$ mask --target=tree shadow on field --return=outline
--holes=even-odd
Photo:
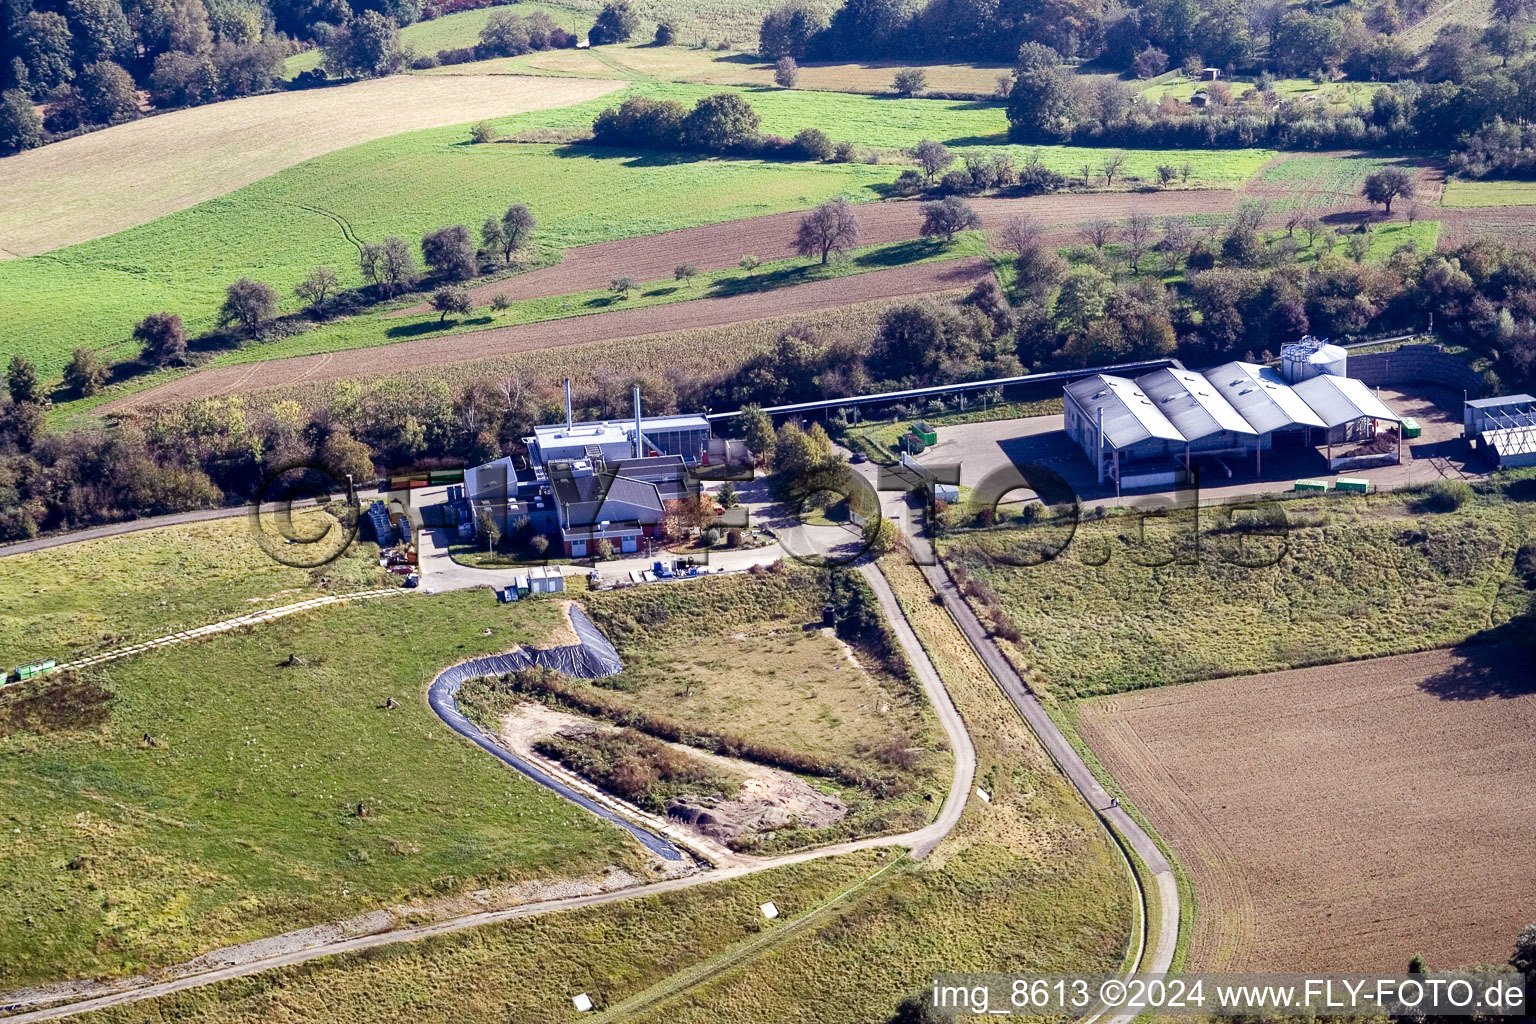
[[[387,328],[384,333],[390,338],[412,338],[447,330],[454,327],[481,325],[490,325],[495,318],[488,316],[463,318],[441,323],[437,320],[429,320],[417,323],[404,324]]]
[[[944,145],[951,147],[992,147],[1010,145],[1010,141],[1005,133],[999,133],[985,136],[962,136],[943,140]],[[1105,154],[1113,151],[1106,149]]]
[[[1531,661],[1536,649],[1536,614],[1528,614],[1502,627],[1491,630],[1451,650],[1457,660],[1455,664],[1420,683],[1421,689],[1444,700],[1466,701],[1493,698],[1509,699],[1536,694],[1536,673],[1531,672]]]

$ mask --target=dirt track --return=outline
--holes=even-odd
[[[986,261],[974,258],[904,267],[746,295],[703,299],[488,330],[474,333],[224,367],[193,373],[160,386],[107,403],[97,411],[106,415],[147,405],[317,381],[400,372],[414,368],[468,361],[523,351],[554,348],[606,340],[614,341],[704,326],[714,326],[888,298],[968,288],[991,272]]]
[[[795,211],[568,249],[561,264],[471,289],[476,304],[486,304],[499,293],[515,300],[568,294],[607,287],[612,279],[627,275],[643,282],[669,278],[678,265],[689,262],[704,272],[734,267],[748,253],[765,262],[792,258],[795,230],[803,213]],[[987,230],[999,230],[1012,217],[1028,214],[1053,231],[1061,244],[1076,240],[1067,227],[1097,217],[1116,219],[1141,210],[1157,216],[1227,212],[1235,207],[1237,192],[1201,190],[1132,194],[1057,195],[1018,199],[971,199]],[[856,205],[861,245],[893,243],[918,238],[923,214],[919,202],[891,202]],[[424,303],[401,314],[429,311]]]
[[[1082,704],[1081,734],[1190,871],[1200,901],[1189,964],[1198,970],[1401,970],[1416,951],[1441,968],[1505,960],[1536,903],[1536,865],[1528,845],[1536,824],[1536,748],[1529,739],[1536,726],[1536,693],[1521,655],[1511,648],[1485,648],[1468,655],[1444,651],[1145,691]]]

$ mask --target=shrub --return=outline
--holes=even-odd
[[[819,161],[829,159],[833,154],[833,145],[826,133],[817,128],[805,128],[794,137],[792,147],[805,159]]]
[[[920,68],[905,68],[897,71],[893,79],[893,87],[897,94],[903,96],[911,96],[926,88],[926,72]]]
[[[1417,503],[1418,511],[1434,513],[1447,513],[1457,511],[1473,497],[1472,487],[1463,480],[1443,480],[1427,489]]]
[[[639,25],[639,17],[634,11],[627,0],[615,0],[605,5],[589,33],[590,42],[594,45],[610,44],[629,40]]]
[[[798,66],[794,57],[787,54],[777,60],[774,76],[776,84],[785,89],[793,89],[798,81]]]
[[[963,170],[953,170],[943,175],[939,184],[942,190],[953,195],[969,194],[975,190],[973,179],[969,173]]]
[[[907,169],[902,171],[891,187],[894,194],[901,196],[914,196],[922,193],[926,184],[922,175],[914,169]]]
[[[666,22],[662,22],[657,26],[653,41],[655,45],[662,46],[672,45],[676,37],[675,31],[672,25]]]
[[[480,121],[472,127],[471,136],[473,142],[480,144],[493,142],[498,136],[497,130],[490,121]]]
[[[839,141],[834,146],[832,159],[836,162],[843,163],[849,163],[854,161],[856,157],[856,148],[854,143],[850,141]]]

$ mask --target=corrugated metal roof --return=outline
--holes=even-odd
[[[1258,433],[1205,376],[1192,371],[1165,368],[1137,378],[1136,383],[1188,442],[1225,431],[1247,434]]]
[[[1103,409],[1103,425],[1106,442],[1114,448],[1124,448],[1150,438],[1180,441],[1187,440],[1134,380],[1104,374],[1096,374],[1066,386],[1066,390],[1087,414],[1091,422],[1097,422],[1099,410]]]
[[[1322,427],[1327,425],[1297,393],[1273,369],[1257,364],[1235,361],[1206,371],[1202,374],[1248,423],[1260,434],[1294,426]]]
[[[1536,398],[1528,394],[1519,394],[1471,400],[1464,402],[1468,407],[1477,408],[1496,408],[1508,405],[1536,404]]]
[[[1362,381],[1353,378],[1324,374],[1301,382],[1294,386],[1294,391],[1330,428],[1366,417],[1399,422],[1399,417],[1380,401]]]

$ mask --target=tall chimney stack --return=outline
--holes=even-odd
[[[565,400],[565,406],[568,432],[572,430],[573,426],[572,395],[571,381],[568,377],[564,382]]]
[[[644,454],[642,438],[641,394],[639,386],[634,386],[633,391],[634,412],[635,422],[634,426],[635,432],[634,440],[635,458],[643,458]]]

